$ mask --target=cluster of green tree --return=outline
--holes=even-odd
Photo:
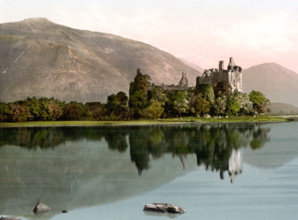
[[[65,103],[53,98],[28,98],[24,100],[8,103],[0,103],[0,121],[4,122],[33,121],[75,120],[123,120],[144,118],[151,119],[188,116],[217,115],[221,116],[230,115],[253,115],[267,112],[266,105],[270,102],[261,92],[253,91],[248,95],[237,91],[232,92],[231,86],[227,83],[223,81],[218,83],[215,88],[208,84],[199,84],[194,89],[190,88],[182,91],[165,91],[161,87],[151,85],[149,76],[138,71],[132,83],[130,83],[129,94],[129,100],[125,93],[120,91],[107,97],[107,103],[103,104],[99,102],[82,103],[76,102]]]
[[[149,81],[150,79],[149,75],[144,75],[138,70],[134,81],[130,84],[129,99],[129,107],[134,118],[150,118],[150,119],[186,116],[201,116],[206,114],[215,116],[236,115],[254,115],[268,112],[266,107],[269,101],[261,92],[253,91],[248,95],[237,91],[232,92],[232,88],[227,82],[223,81],[219,82],[214,88],[208,84],[200,84],[196,85],[195,89],[167,91],[158,86],[151,86]]]
[[[96,141],[100,141],[103,137],[110,150],[116,150],[123,153],[129,149],[131,160],[137,167],[139,174],[144,170],[149,169],[151,158],[156,159],[163,157],[164,154],[171,154],[175,157],[179,157],[183,164],[183,158],[190,154],[195,154],[197,158],[197,162],[198,166],[205,165],[206,169],[223,172],[228,170],[228,162],[233,149],[240,149],[248,146],[253,149],[260,149],[269,139],[268,134],[270,130],[254,124],[225,124],[209,126],[204,124],[199,126],[195,125],[163,126],[141,126],[115,127],[111,128],[103,127],[79,127],[75,128],[51,127],[33,128],[35,127],[11,128],[0,128],[0,147],[6,145],[13,145],[25,147],[29,149],[34,149],[39,147],[45,150],[56,147],[67,141],[74,141],[82,139]]]
[[[39,98],[34,97],[19,101],[8,103],[0,103],[0,122],[13,122],[36,121],[45,121],[68,120],[124,120],[130,118],[129,111],[127,103],[128,99],[127,95],[123,92],[118,92],[120,93],[109,95],[106,105],[99,102],[81,103],[73,101],[68,103],[63,102],[59,100],[52,98]]]

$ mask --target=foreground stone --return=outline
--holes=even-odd
[[[150,203],[145,205],[143,210],[146,211],[150,211],[166,213],[178,213],[182,214],[185,213],[185,210],[175,205],[170,204],[166,203]]]
[[[35,207],[33,211],[34,213],[34,214],[38,215],[43,214],[49,211],[50,209],[51,208],[46,205],[42,203],[38,202]]]
[[[1,217],[0,220],[22,220],[20,218],[12,217]]]

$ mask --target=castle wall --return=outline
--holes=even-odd
[[[242,69],[240,66],[236,66],[234,62],[232,57],[231,56],[230,61],[227,70],[224,70],[223,67],[224,62],[222,61],[219,62],[219,69],[213,69],[205,70],[202,76],[201,77],[197,77],[197,84],[207,83],[213,86],[214,87],[216,86],[218,82],[223,81],[227,82],[231,85],[232,89],[232,91],[238,90],[238,91],[242,92]]]
[[[232,91],[239,90],[237,91],[242,92],[242,73],[237,71],[235,72],[230,71],[228,72],[228,76],[229,80],[228,81],[232,88]]]

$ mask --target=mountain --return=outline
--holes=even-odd
[[[201,73],[201,76],[204,71],[204,69],[198,65],[194,63],[190,62],[185,59],[181,58],[179,58],[180,60],[181,61],[187,65],[195,69]]]
[[[291,104],[297,106],[298,104],[298,74],[278,64],[274,63],[266,63],[251,67],[243,71],[243,91],[248,93],[252,90],[256,90],[261,92],[265,94],[267,98],[268,98],[273,102],[284,103]]]
[[[153,84],[178,84],[182,72],[186,72],[191,85],[195,85],[195,79],[199,72],[170,54],[144,43],[109,34],[74,29],[54,23],[44,18],[35,18],[16,22],[0,24],[0,101],[12,101],[22,99],[28,96],[45,97],[54,97],[64,101],[69,101],[73,100],[85,102],[92,101],[100,101],[105,102],[108,95],[121,91],[128,92],[129,84],[133,79],[136,73],[136,69],[140,68],[142,72],[151,76]]]
[[[297,115],[298,113],[298,107],[297,107],[293,105],[282,103],[270,103],[269,107],[271,110],[270,114],[286,114]]]

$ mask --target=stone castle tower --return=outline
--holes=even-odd
[[[230,57],[230,60],[226,70],[225,68],[224,70],[224,61],[219,61],[219,68],[217,69],[213,68],[208,70],[205,70],[202,76],[198,76],[197,79],[197,84],[201,84],[206,83],[210,84],[214,87],[216,86],[218,82],[222,81],[226,81],[227,82],[231,85],[232,89],[232,91],[239,90],[237,91],[242,92],[242,68],[239,66],[235,65],[235,63],[232,57]]]

